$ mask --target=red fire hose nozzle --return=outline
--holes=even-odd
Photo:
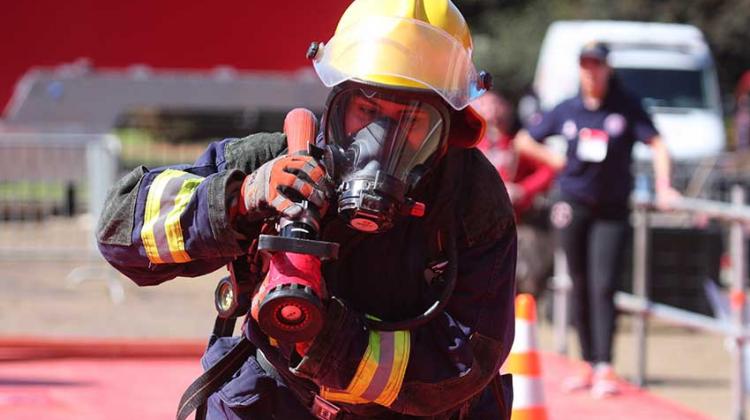
[[[278,236],[270,235],[260,235],[258,249],[273,253],[266,281],[267,294],[260,305],[258,313],[258,322],[264,333],[280,341],[297,343],[313,339],[322,328],[324,315],[322,302],[325,292],[321,272],[321,259],[337,258],[338,244],[316,240],[318,235],[317,228],[303,221],[309,219],[309,215],[296,220],[282,220],[279,225],[283,227]],[[308,150],[308,146],[314,141],[316,133],[316,120],[314,114],[306,109],[298,108],[289,112],[285,120],[284,129],[287,139],[289,154]]]

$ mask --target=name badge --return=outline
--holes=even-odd
[[[597,163],[604,161],[607,155],[609,136],[605,131],[596,129],[584,128],[579,131],[577,150],[577,156],[580,161]]]

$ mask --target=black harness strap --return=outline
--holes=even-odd
[[[227,353],[218,360],[215,365],[206,371],[191,384],[183,394],[180,401],[176,418],[180,420],[186,419],[192,412],[196,411],[195,420],[205,420],[207,408],[206,403],[211,395],[237,372],[247,358],[256,352],[256,347],[243,335],[242,339]],[[233,335],[237,317],[246,315],[250,309],[250,295],[260,277],[259,268],[262,264],[259,259],[260,255],[257,251],[257,239],[252,242],[246,256],[237,258],[228,265],[232,282],[235,286],[234,305],[225,313],[220,312],[215,321],[213,331],[208,344],[209,349],[220,337],[229,337]],[[269,228],[265,224],[261,229],[261,233]]]
[[[220,337],[229,337],[233,334],[236,323],[236,318],[232,317],[228,318],[222,318],[221,316],[217,316],[214,326],[213,332],[209,340],[208,347],[209,349]],[[210,393],[199,401],[199,405],[195,408],[196,412],[195,420],[205,420],[207,413],[207,407],[206,403],[207,399],[210,395]],[[182,400],[186,399],[189,392],[191,391],[189,387],[183,394]],[[223,355],[221,360],[228,355]],[[179,406],[182,407],[182,402]]]
[[[196,420],[205,416],[205,412],[201,413],[205,408],[205,403],[211,394],[234,375],[250,355],[255,354],[256,348],[245,336],[226,354],[215,364],[194,381],[187,389],[184,393],[180,401],[176,418],[179,420],[185,420],[195,410],[202,406],[204,407],[196,414]]]
[[[502,378],[499,373],[495,375],[490,384],[492,388],[493,394],[496,400],[499,411],[502,419],[507,417],[508,413],[508,408],[506,405],[505,397],[504,396]]]
[[[218,315],[215,321],[213,332],[208,344],[209,348],[218,338],[225,337],[232,337],[236,323],[236,318],[223,318]]]

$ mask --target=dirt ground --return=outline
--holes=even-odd
[[[29,260],[24,252],[16,259],[10,249],[0,248],[0,336],[85,337],[187,338],[206,339],[212,327],[215,314],[213,306],[213,291],[222,270],[211,275],[193,279],[182,278],[154,287],[139,288],[129,280],[117,274],[103,261],[65,258],[45,259],[43,252]],[[651,324],[648,344],[648,387],[655,394],[716,418],[730,418],[730,356],[721,337],[669,326],[655,322]],[[635,373],[634,340],[628,319],[623,316],[616,342],[616,369],[627,378]],[[70,246],[85,247],[88,232],[79,231],[80,223],[73,223],[66,234]],[[549,351],[553,349],[551,327],[543,322],[540,329],[540,348]],[[121,285],[125,298],[119,303],[113,301],[111,293],[119,290]],[[569,341],[572,355],[577,355],[577,347],[572,332]],[[9,230],[0,225],[0,238]],[[75,278],[84,279],[76,284]]]
[[[90,265],[72,262],[0,262],[0,335],[127,337],[207,337],[211,330],[215,316],[213,304],[213,290],[221,274],[192,279],[182,278],[154,287],[138,287],[128,279],[115,274],[105,263]],[[124,300],[120,303],[112,302],[106,279],[107,275],[116,277],[124,290]],[[75,285],[66,278],[75,267],[90,267],[87,279]]]

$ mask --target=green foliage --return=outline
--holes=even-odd
[[[66,183],[62,181],[4,181],[0,183],[0,203],[5,203],[12,202],[16,203],[23,202],[58,202],[63,200],[64,196]]]
[[[632,0],[616,2],[604,0],[455,0],[457,5],[467,18],[475,41],[475,58],[479,66],[493,72],[498,90],[517,98],[531,82],[541,42],[548,25],[555,20],[572,19],[603,19],[687,23],[695,25],[703,31],[713,51],[717,64],[722,89],[725,94],[731,93],[737,80],[744,70],[750,69],[750,0]]]

